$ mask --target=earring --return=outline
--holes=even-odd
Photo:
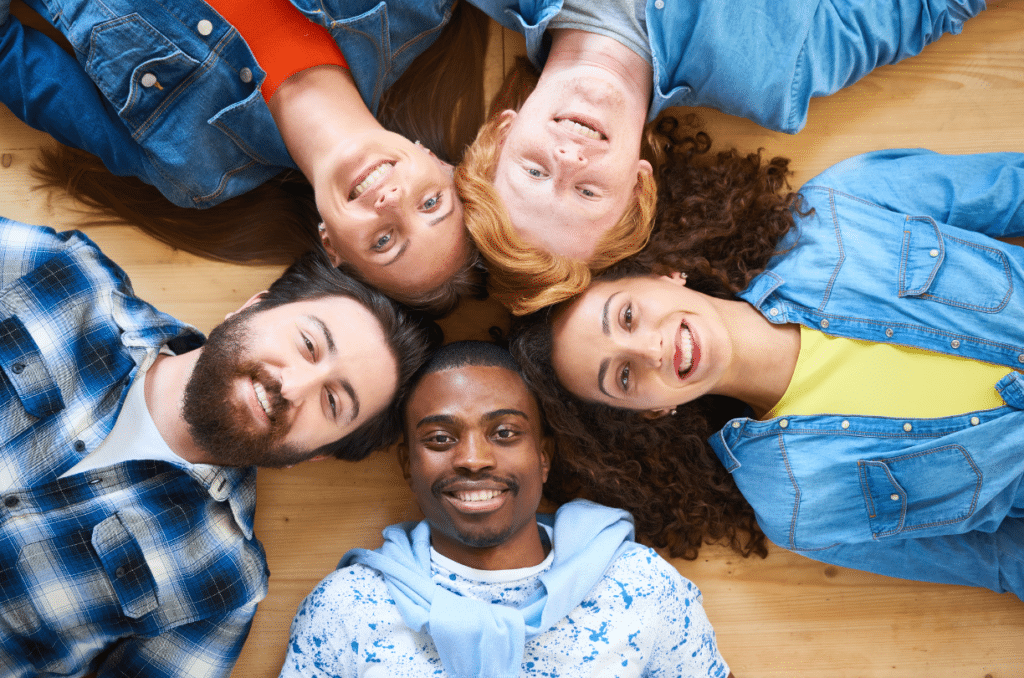
[[[318,226],[318,232],[323,235],[326,231],[326,227],[324,223],[320,222]]]
[[[415,140],[414,143],[414,145],[418,146],[422,146],[422,144],[419,140]]]
[[[680,279],[685,283],[687,279],[687,274],[684,272],[680,272],[679,275],[680,275]]]
[[[673,416],[674,416],[677,414],[677,410],[678,409],[674,408],[670,411],[670,415]]]

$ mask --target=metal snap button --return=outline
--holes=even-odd
[[[826,319],[822,319],[820,322],[820,326],[823,328],[828,328],[829,326],[829,321]]]
[[[937,249],[932,249],[929,251],[929,255],[934,258],[938,256],[939,254],[939,250]]]
[[[197,23],[196,29],[199,34],[203,36],[208,36],[212,33],[213,29],[213,25],[209,20],[203,19]]]
[[[145,73],[140,80],[140,84],[144,87],[148,88],[152,87],[157,84],[157,77],[152,73]]]
[[[890,499],[893,501],[898,501],[899,499],[899,495],[895,493],[894,493],[890,495]]]
[[[18,362],[20,363],[16,363],[12,366],[12,370],[14,374],[21,374],[24,370],[26,366],[24,363]]]
[[[847,420],[845,420],[841,422],[841,427],[844,429],[848,429],[850,426],[850,422]]]
[[[244,83],[250,83],[253,79],[253,75],[251,70],[247,67],[243,67],[239,72],[240,80]]]
[[[779,422],[779,426],[782,428],[787,428],[789,424],[788,420],[787,419],[783,419]]]
[[[894,331],[890,328],[886,328],[885,331],[885,337],[890,338],[894,335]]]
[[[972,416],[970,420],[971,425],[974,426],[978,425],[980,423],[980,419],[976,416]]]
[[[960,346],[960,341],[955,339],[950,342],[951,347],[955,349],[959,348]]]
[[[908,422],[903,425],[903,430],[907,432],[909,432],[913,429],[912,424]]]

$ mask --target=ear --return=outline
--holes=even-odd
[[[643,416],[647,419],[652,421],[668,415],[674,410],[671,408],[661,408],[659,409],[647,410],[643,412]]]
[[[397,457],[405,480],[411,487],[411,469],[408,446],[404,440],[396,446]]]
[[[681,287],[685,286],[687,281],[687,277],[686,273],[675,271],[667,275],[658,276],[662,279],[666,280]]]
[[[638,182],[636,188],[637,192],[640,190],[639,175],[644,174],[649,177],[653,177],[653,170],[652,166],[649,161],[643,159],[639,159],[637,168],[638,176]]]
[[[260,301],[268,291],[264,290],[255,294],[246,301],[241,307],[236,310],[226,314],[225,319],[230,318],[245,309]]]
[[[540,449],[541,457],[541,464],[542,484],[547,481],[554,452],[554,442],[551,436],[543,436]]]
[[[332,243],[328,230],[324,228],[319,231],[319,233],[322,245],[329,259],[334,267],[338,267],[343,260],[337,252]]]
[[[507,122],[510,124],[514,121],[517,116],[517,112],[511,109],[507,109],[502,111],[499,115],[499,119],[503,122]]]

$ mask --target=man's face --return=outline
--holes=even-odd
[[[399,448],[404,473],[432,530],[432,544],[437,551],[454,560],[469,564],[477,561],[482,548],[511,555],[526,549],[525,545],[538,539],[535,515],[549,468],[550,441],[543,436],[539,408],[519,375],[501,367],[471,366],[427,374],[419,383],[406,407],[406,443]]]
[[[285,467],[313,457],[319,448],[342,439],[388,405],[397,387],[397,363],[390,351],[380,323],[366,308],[352,299],[335,296],[291,303],[264,310],[250,305],[212,330],[186,387],[183,416],[195,440],[217,464]]]
[[[583,261],[590,261],[601,236],[618,222],[634,199],[639,172],[652,172],[650,165],[639,157],[642,123],[623,113],[626,99],[616,82],[596,77],[576,77],[566,74],[555,82],[546,81],[531,94],[517,113],[508,110],[502,114],[513,118],[501,151],[494,182],[517,231],[526,241],[547,251]]]

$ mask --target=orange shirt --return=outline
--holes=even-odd
[[[207,0],[208,4],[237,29],[250,48],[260,66],[268,74],[261,88],[264,99],[268,102],[282,82],[291,75],[316,65],[333,64],[348,68],[345,58],[329,32],[323,27],[310,21],[288,0]]]

